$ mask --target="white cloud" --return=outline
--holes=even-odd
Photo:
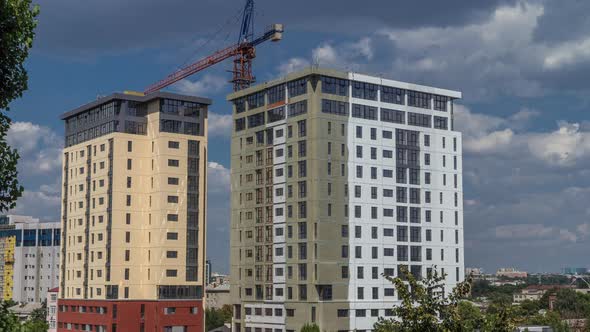
[[[507,225],[499,226],[495,228],[495,236],[500,239],[537,239],[546,238],[555,235],[554,229],[540,224],[514,224],[512,225]]]
[[[227,83],[227,79],[223,77],[207,74],[206,74],[199,80],[195,81],[191,81],[187,79],[184,79],[174,84],[174,88],[181,93],[189,95],[204,96],[208,96],[212,94],[220,91],[224,88]]]
[[[590,38],[586,39],[566,42],[559,46],[548,51],[543,62],[543,68],[550,70],[558,70],[568,66],[574,65],[584,61],[590,60]]]
[[[232,125],[232,115],[225,114],[221,115],[213,112],[208,112],[208,133],[209,137],[218,137],[223,136],[228,137],[231,135]]]
[[[590,132],[584,132],[580,130],[580,125],[577,123],[560,122],[557,130],[550,133],[543,133],[527,135],[527,142],[531,153],[536,157],[550,164],[560,166],[571,166],[578,161],[587,159],[590,155]]]
[[[211,160],[208,164],[208,193],[229,193],[230,189],[230,177],[231,173],[230,170],[221,164]]]
[[[511,142],[515,133],[510,129],[504,129],[504,130],[492,132],[486,135],[475,138],[467,139],[463,144],[464,149],[469,152],[484,153],[488,153],[500,150],[504,150]]]
[[[58,134],[54,132],[51,128],[34,124],[30,122],[14,122],[9,129],[7,136],[7,142],[13,147],[17,149],[21,157],[18,164],[19,171],[25,175],[34,174],[50,174],[59,171],[61,164],[63,141]]]
[[[59,217],[61,209],[60,205],[61,197],[60,191],[55,192],[54,190],[47,190],[48,188],[43,185],[39,188],[34,190],[25,190],[21,198],[18,199],[15,209],[11,210],[10,213],[14,214],[29,215],[34,216],[47,221],[59,221]]]
[[[351,70],[358,70],[360,67],[357,62],[366,62],[374,58],[374,50],[372,38],[368,37],[363,37],[357,41],[338,44],[331,42],[323,42],[311,51],[311,64],[320,66]],[[278,71],[280,75],[284,75],[294,71],[300,70],[310,65],[309,61],[302,57],[293,57],[282,63],[278,66]]]
[[[578,242],[578,236],[571,231],[567,229],[552,227],[539,224],[514,224],[512,225],[505,225],[496,227],[494,230],[496,238],[501,239],[519,241],[527,241],[550,240],[566,242]]]
[[[295,58],[290,58],[287,62],[281,63],[278,67],[279,75],[284,75],[288,74],[292,72],[298,71],[307,67],[310,65],[309,61],[303,58],[297,57],[293,57]]]

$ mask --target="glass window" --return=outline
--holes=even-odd
[[[364,82],[352,81],[352,97],[370,100],[377,100],[377,93],[378,87],[374,84]]]
[[[343,96],[348,96],[348,80],[335,78],[331,77],[323,76],[321,77],[322,87],[322,93],[338,95]]]

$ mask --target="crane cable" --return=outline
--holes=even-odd
[[[244,10],[240,9],[235,15],[227,19],[213,34],[209,36],[206,40],[196,47],[196,51],[187,58],[183,63],[176,67],[175,72],[183,68],[193,59],[199,54],[203,52],[205,47],[211,42],[225,29],[231,24],[234,24],[238,22]],[[228,29],[228,33],[225,38],[224,42],[228,40],[231,33]]]

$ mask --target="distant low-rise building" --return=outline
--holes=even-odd
[[[212,273],[209,282],[210,284],[219,285],[229,283],[229,276],[217,273]]]
[[[478,267],[466,267],[465,270],[465,274],[466,276],[470,276],[477,277],[483,275],[484,273],[483,269]]]
[[[34,310],[42,308],[42,304],[40,303],[25,303],[21,304],[18,304],[7,309],[12,313],[18,317],[20,321],[26,321],[30,316],[33,312]]]
[[[562,273],[568,275],[580,275],[589,273],[588,268],[580,267],[566,267],[562,269]]]
[[[230,283],[218,284],[220,285],[210,284],[206,289],[206,308],[214,308],[219,309],[226,305],[231,305],[230,290]]]
[[[56,287],[48,291],[47,302],[47,316],[48,332],[57,332],[57,321],[58,309],[57,311],[58,303],[58,298],[59,288]]]
[[[2,279],[0,283],[0,290],[3,299],[18,302],[41,302],[46,299],[48,290],[58,286],[59,278],[59,268],[60,224],[56,222],[44,222],[30,216],[6,215],[0,217],[0,264],[2,268]]]
[[[530,285],[519,292],[513,295],[513,301],[517,303],[522,302],[526,300],[539,300],[547,291],[555,289],[561,289],[566,288],[573,289],[575,286],[565,285]]]
[[[528,275],[528,273],[524,271],[519,271],[514,268],[501,268],[497,270],[496,275],[496,276],[500,277],[517,278],[526,278]]]

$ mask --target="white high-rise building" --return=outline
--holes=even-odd
[[[399,304],[397,289],[381,275],[397,276],[403,267],[418,277],[428,274],[435,268],[446,275],[447,292],[464,278],[463,211],[461,134],[453,129],[453,102],[462,97],[459,92],[349,72],[311,68],[228,95],[233,105],[232,165],[231,280],[235,331],[298,331],[306,323],[317,323],[322,331],[371,330],[378,317],[391,317],[393,305]]]
[[[2,260],[10,261],[12,272],[12,277],[4,278],[0,286],[3,299],[11,299],[17,302],[43,302],[47,297],[47,291],[58,286],[60,257],[60,224],[56,222],[42,222],[38,219],[28,216],[8,215],[0,217],[0,238],[5,239],[14,238],[13,244],[14,248],[13,257],[2,255]]]

